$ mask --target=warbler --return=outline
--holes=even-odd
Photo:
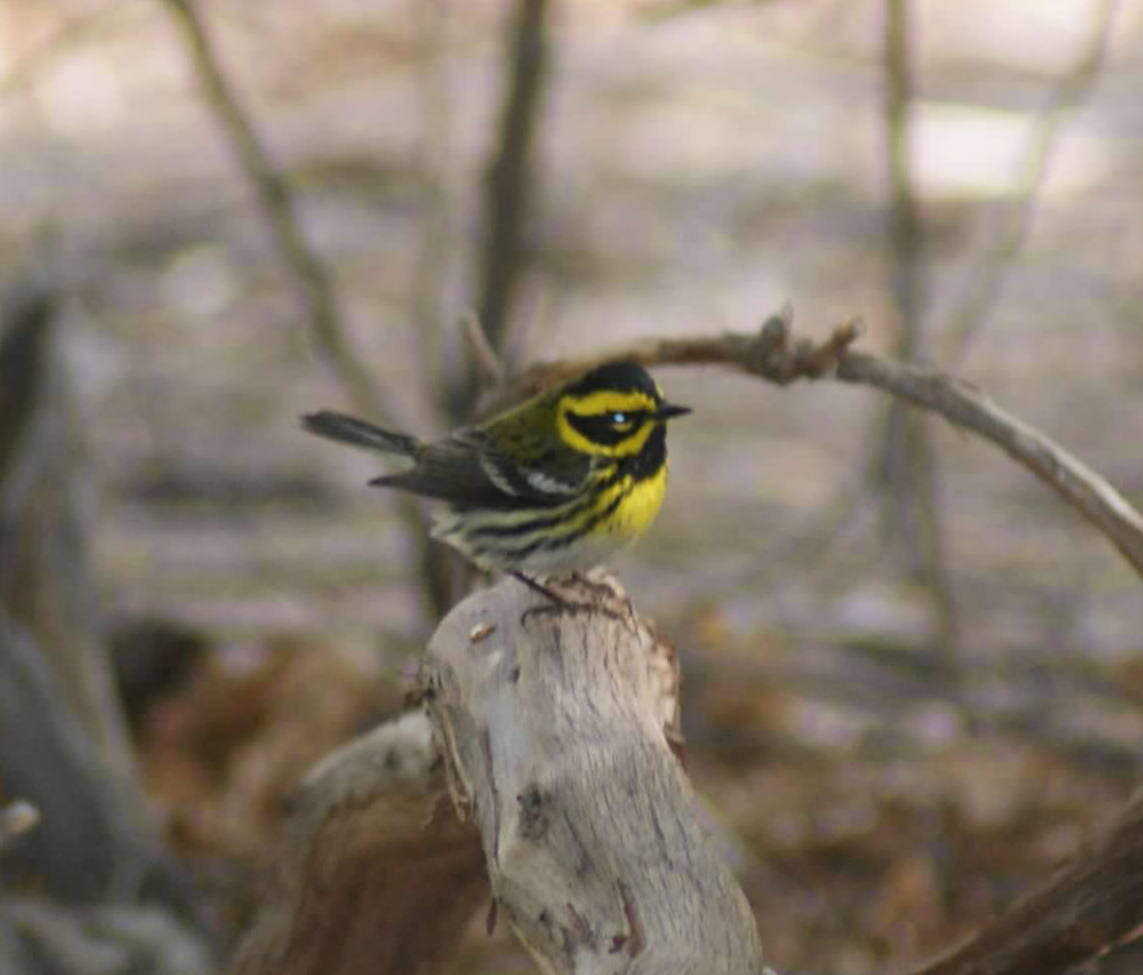
[[[428,443],[338,412],[323,411],[302,416],[303,428],[327,438],[411,459],[412,468],[369,481],[371,485],[394,488],[446,503],[444,511],[434,517],[433,535],[455,548],[478,567],[511,573],[531,585],[531,578],[577,572],[600,564],[646,531],[661,506],[667,482],[666,421],[692,412],[689,408],[668,403],[646,370],[632,361],[614,361],[595,368],[580,377],[543,393],[478,425],[460,428],[442,439]]]

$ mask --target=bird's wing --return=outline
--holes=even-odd
[[[549,445],[495,440],[478,427],[459,431],[442,440],[423,447],[419,452],[416,465],[410,470],[376,479],[370,483],[396,488],[462,506],[510,508],[521,504],[551,506],[565,502],[581,488],[590,471],[590,459],[573,451]]]
[[[537,442],[515,443],[508,449],[496,446],[486,447],[481,454],[481,461],[489,477],[504,490],[532,504],[544,506],[564,503],[581,491],[591,469],[590,457],[544,439]]]
[[[374,479],[370,485],[396,488],[426,497],[458,504],[482,507],[509,507],[515,499],[490,477],[481,461],[479,450],[472,444],[455,435],[422,447],[418,453],[415,466],[408,470]]]

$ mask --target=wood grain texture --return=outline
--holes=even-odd
[[[230,969],[233,975],[428,975],[448,970],[467,922],[488,895],[479,840],[471,826],[459,822],[448,803],[441,764],[426,715],[415,711],[352,742],[323,760],[305,779],[294,802],[287,833],[262,906]]]
[[[478,825],[497,907],[546,972],[573,975],[760,973],[763,968],[754,919],[746,899],[695,813],[695,798],[667,738],[677,718],[677,671],[672,650],[634,613],[615,581],[595,575],[591,580],[559,583],[559,593],[578,604],[572,611],[553,606],[512,578],[469,598],[448,614],[431,641],[421,680],[446,756],[454,802]]]

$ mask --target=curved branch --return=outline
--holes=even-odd
[[[949,955],[914,970],[913,975],[1033,975],[1069,971],[1140,935],[1140,916],[1143,911],[1143,794],[1135,798],[1103,838],[1080,852],[1043,887],[1028,896]]]
[[[492,393],[481,412],[498,409],[610,359],[628,359],[647,366],[706,364],[722,365],[782,385],[801,379],[831,377],[842,382],[876,387],[945,418],[951,423],[994,443],[1050,486],[1110,541],[1143,579],[1143,517],[1113,486],[1049,437],[1000,408],[972,384],[938,371],[900,363],[850,348],[862,331],[857,321],[838,326],[821,344],[791,336],[792,314],[788,308],[768,319],[757,333],[731,333],[701,338],[650,338],[587,359],[562,361],[533,367]]]
[[[987,438],[1045,482],[1110,540],[1138,573],[1143,578],[1143,518],[1117,490],[1093,470],[1041,432],[1000,408],[985,394],[966,382],[939,372],[900,364],[870,354],[850,352],[839,359],[837,373],[838,380],[875,386],[922,407],[937,412],[952,423]]]
[[[385,724],[330,754],[306,776],[291,801],[285,834],[257,914],[229,967],[230,975],[394,975],[415,972],[426,975],[447,970],[467,922],[489,891],[477,832],[454,815],[448,803],[442,765],[427,717],[417,710]]]

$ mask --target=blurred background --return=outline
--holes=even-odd
[[[31,798],[44,821],[0,850],[0,972],[212,972],[250,916],[260,859],[273,852],[281,798],[320,755],[401,708],[408,670],[449,596],[428,570],[419,511],[363,484],[382,464],[299,432],[298,413],[336,407],[429,436],[471,415],[470,359],[457,321],[472,308],[508,365],[589,353],[642,336],[748,331],[790,301],[798,333],[817,338],[856,314],[866,321],[865,348],[953,371],[1077,454],[1138,505],[1143,503],[1143,182],[1143,3],[1106,0],[465,0],[0,0],[0,802]],[[988,444],[892,406],[881,393],[824,382],[779,389],[723,370],[660,369],[659,383],[696,414],[671,430],[672,488],[654,531],[615,566],[639,608],[670,632],[682,658],[689,769],[756,911],[769,963],[784,972],[862,975],[923,959],[997,913],[1108,821],[1139,780],[1143,716],[1143,602],[1139,579],[1110,545],[1044,486]],[[531,964],[503,929],[490,939],[479,921],[467,942],[464,972],[528,972]],[[1138,971],[1127,951],[1102,962],[1101,973]]]

